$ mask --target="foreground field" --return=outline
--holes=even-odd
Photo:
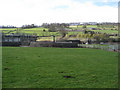
[[[51,48],[31,47],[3,47],[3,88],[113,88],[117,87],[118,80],[118,69],[117,71],[118,56],[116,52],[111,52],[100,50],[95,49],[75,48]]]

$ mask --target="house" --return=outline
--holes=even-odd
[[[35,42],[37,40],[37,36],[25,35],[2,35],[2,46],[18,46],[23,45],[27,46],[31,43],[29,42]]]

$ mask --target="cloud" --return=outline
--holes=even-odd
[[[60,5],[62,6],[57,6],[52,9],[66,9],[70,7],[66,5]]]
[[[92,2],[119,2],[119,0],[75,0],[73,1],[82,2],[89,2],[87,1]]]
[[[1,0],[0,7],[0,12],[1,10],[2,14],[0,14],[0,25],[13,25],[20,26],[24,24],[30,24],[34,23],[35,24],[39,24],[37,25],[47,22],[47,23],[62,22],[85,22],[89,21],[106,22],[117,22],[118,16],[118,12],[117,7],[107,6],[109,5],[101,6],[96,5],[91,1],[86,0],[86,2],[81,2],[70,0]]]

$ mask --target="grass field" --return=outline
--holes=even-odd
[[[0,32],[2,30],[16,30],[16,28],[0,28]]]
[[[117,86],[118,80],[118,69],[117,71],[118,65],[117,67],[118,61],[118,54],[115,52],[110,52],[96,49],[78,48],[53,48],[33,47],[3,47],[3,61],[3,88],[116,88]]]
[[[93,30],[91,31],[98,32],[110,34],[114,34],[112,33],[117,34],[118,34],[118,31],[116,30]]]

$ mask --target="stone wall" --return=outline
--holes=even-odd
[[[67,47],[71,48],[74,47],[78,47],[78,43],[64,42],[48,42],[42,41],[38,41],[36,42],[32,42],[30,43],[30,47]]]

